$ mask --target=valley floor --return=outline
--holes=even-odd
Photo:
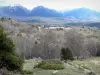
[[[81,60],[75,60],[72,62],[64,63],[65,67],[65,69],[63,70],[47,70],[37,69],[39,68],[35,69],[34,70],[34,65],[35,65],[41,61],[41,59],[33,59],[27,60],[25,61],[23,69],[29,71],[33,72],[34,73],[29,75],[100,75],[100,57],[92,57],[87,59]]]

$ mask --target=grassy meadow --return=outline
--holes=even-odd
[[[93,57],[86,59],[82,60],[84,59],[80,60],[75,60],[72,62],[69,61],[66,63],[63,62],[65,67],[65,69],[61,70],[44,70],[39,68],[35,68],[34,70],[34,67],[35,65],[42,61],[41,59],[35,59],[25,60],[24,67],[23,65],[23,70],[30,72],[29,73],[29,74],[28,73],[24,75],[27,75],[100,75],[100,57]],[[91,74],[91,72],[93,73],[95,74]],[[30,73],[31,72],[31,74]]]

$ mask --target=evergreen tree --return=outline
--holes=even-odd
[[[71,50],[68,48],[62,48],[61,51],[61,60],[66,60],[64,61],[69,60],[74,60]]]
[[[22,61],[15,53],[15,45],[14,45],[12,40],[8,37],[7,36],[7,35],[4,31],[3,27],[0,26],[0,68],[6,67],[8,70],[21,70],[22,68],[23,59]]]

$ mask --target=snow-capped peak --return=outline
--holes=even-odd
[[[19,4],[15,4],[13,5],[9,5],[12,7],[23,7]]]

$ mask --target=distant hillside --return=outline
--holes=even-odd
[[[52,17],[56,17],[65,18],[73,20],[73,21],[77,19],[80,20],[88,20],[86,21],[90,20],[95,21],[100,21],[100,12],[98,12],[94,10],[86,8],[79,8],[71,10],[68,11],[67,9],[67,11],[62,13],[63,12],[59,12],[55,10],[47,8],[42,6],[38,6],[32,9],[33,10],[28,10],[28,9],[20,5],[17,5],[13,6],[8,6],[0,7],[0,16],[2,17],[6,16],[4,17],[17,17],[15,16],[20,17],[27,17],[25,18],[32,17],[48,17],[48,18]]]
[[[96,27],[100,28],[100,23],[98,22],[96,23],[91,23],[87,26]]]
[[[8,6],[0,7],[0,15],[3,16],[10,16],[8,17],[17,16],[28,16],[29,10],[22,6],[17,5],[15,6]]]
[[[30,13],[30,14],[28,15],[33,16],[46,17],[61,17],[63,15],[55,10],[46,8],[42,6],[39,6],[34,8],[33,9]]]
[[[64,17],[69,17],[69,16],[73,17],[77,19],[84,20],[100,20],[100,12],[98,12],[94,10],[86,8],[77,8],[79,9],[74,9],[63,13]]]

